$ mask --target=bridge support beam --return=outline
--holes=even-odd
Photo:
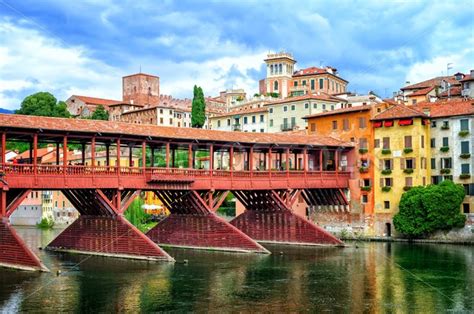
[[[89,189],[87,190],[62,190],[64,194],[81,214],[79,218],[48,245],[47,249],[58,251],[115,257],[156,261],[162,260],[167,261],[175,261],[172,257],[125,219],[122,214],[138,192],[131,190],[120,191],[110,190],[99,190]]]
[[[201,192],[185,190],[158,190],[154,192],[172,214],[166,218],[155,227],[148,232],[147,236],[155,242],[161,245],[199,249],[218,250],[234,252],[270,253],[265,248],[253,240],[247,235],[233,226],[223,219],[219,217],[214,213],[220,206],[227,193],[223,191],[201,191]]]
[[[236,197],[247,209],[244,213],[233,219],[230,223],[257,241],[264,243],[296,244],[303,245],[327,245],[338,246],[344,243],[328,232],[309,221],[293,213],[291,210],[292,205],[298,197],[301,191],[295,190],[257,190],[255,191],[235,191],[233,192]]]
[[[11,226],[8,218],[30,191],[28,190],[19,189],[7,190],[5,186],[1,191],[0,204],[0,267],[6,267],[24,270],[39,271],[49,271],[35,254],[25,243]]]

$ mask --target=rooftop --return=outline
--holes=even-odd
[[[249,114],[254,113],[267,112],[268,110],[269,109],[265,107],[262,107],[258,108],[251,108],[238,110],[234,110],[226,113],[220,114],[213,116],[213,118],[217,118],[231,116],[239,115],[244,114]]]
[[[317,100],[328,101],[336,103],[341,102],[347,102],[347,100],[333,96],[323,93],[318,94],[308,94],[300,96],[288,97],[282,100],[270,103],[264,105],[266,106],[278,104],[289,103],[298,101],[309,100]]]
[[[112,105],[116,104],[123,103],[123,101],[119,100],[106,99],[93,97],[78,95],[73,95],[71,96],[79,99],[85,103],[91,105],[102,105],[106,107]]]
[[[0,114],[0,128],[15,129],[37,130],[43,133],[56,131],[62,133],[68,133],[71,137],[75,134],[95,134],[100,133],[103,137],[108,134],[115,135],[124,135],[135,138],[174,139],[178,140],[207,142],[228,143],[259,144],[272,145],[294,145],[337,146],[352,147],[352,144],[330,137],[324,137],[313,135],[296,135],[265,133],[259,133],[237,132],[210,130],[193,128],[181,128],[119,122],[81,119],[75,119],[17,115]]]
[[[440,76],[434,78],[417,83],[402,87],[401,89],[402,91],[406,90],[419,89],[430,87],[439,86],[441,86],[443,80],[447,81],[452,85],[456,85],[460,82],[456,80],[455,76]]]
[[[370,111],[373,107],[369,105],[366,105],[362,106],[354,106],[354,107],[338,109],[330,111],[324,112],[319,113],[305,116],[303,119],[306,119],[319,117],[336,115],[348,113],[361,112],[366,111]]]
[[[466,100],[459,98],[454,98],[450,99],[442,100],[435,102],[421,102],[412,106],[408,106],[416,110],[424,113],[429,111],[429,116],[433,118],[437,118],[453,116],[468,115],[474,115],[474,100]]]
[[[423,88],[415,91],[409,95],[408,96],[408,97],[415,96],[422,96],[426,95],[430,92],[435,88],[435,86],[431,86],[429,87]]]
[[[428,117],[428,116],[416,109],[409,106],[397,104],[390,107],[378,114],[372,119],[370,120],[386,120],[406,118],[421,117]]]

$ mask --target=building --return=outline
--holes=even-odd
[[[285,99],[273,102],[265,105],[268,109],[268,132],[272,133],[307,129],[306,128],[306,122],[302,119],[309,115],[334,110],[341,107],[346,101],[336,97],[321,93],[317,94],[309,94],[301,96],[289,97]]]
[[[228,89],[224,91],[221,91],[219,96],[214,98],[224,102],[226,108],[231,108],[235,106],[240,105],[238,104],[246,99],[246,92],[242,89]]]
[[[431,175],[430,163],[431,149],[429,144],[430,134],[429,116],[409,106],[397,104],[375,115],[371,122],[374,129],[374,171],[373,189],[374,193],[374,213],[375,217],[374,226],[375,234],[389,236],[393,234],[392,221],[393,215],[397,213],[401,195],[412,186],[425,185],[429,183]]]
[[[461,81],[460,81],[462,85],[461,96],[467,98],[474,98],[474,70],[470,70],[470,74],[465,76]]]
[[[66,101],[67,109],[73,117],[84,118],[90,117],[95,110],[96,110],[98,106],[103,106],[105,110],[109,111],[109,106],[115,104],[121,103],[121,100],[115,100],[99,98],[86,96],[76,95],[71,95]]]
[[[265,60],[267,70],[265,79],[260,80],[259,85],[259,94],[275,94],[282,98],[290,96],[300,96],[308,94],[313,94],[320,92],[332,95],[345,92],[347,87],[348,81],[341,78],[338,74],[337,69],[329,66],[323,68],[311,67],[295,71],[295,67],[296,61],[291,54],[284,52],[268,54]]]
[[[373,234],[374,212],[373,214],[374,202],[374,158],[373,154],[374,132],[370,124],[370,120],[374,115],[391,105],[386,104],[361,105],[308,115],[304,118],[307,122],[308,134],[334,137],[344,141],[353,143],[355,146],[355,159],[357,162],[357,168],[354,172],[349,183],[350,196],[348,200],[350,204],[350,212],[342,212],[329,210],[325,208],[315,212],[315,218],[318,223],[323,225],[345,229],[349,224],[353,231],[362,231],[366,234]]]
[[[41,222],[42,216],[42,198],[41,191],[31,191],[22,202],[10,217],[10,221],[12,225],[17,225],[34,226]]]
[[[122,78],[122,101],[129,104],[133,105],[148,106],[154,106],[160,104],[160,80],[158,76],[142,73],[136,73],[138,74],[127,75]]]
[[[268,108],[264,107],[259,107],[255,108],[251,108],[231,111],[231,112],[215,115],[210,118],[211,124],[211,128],[215,130],[232,131],[255,132],[268,132]]]
[[[462,207],[462,212],[466,214],[474,214],[474,181],[472,175],[472,171],[474,168],[474,159],[472,155],[474,148],[474,101],[470,100],[456,99],[452,99],[433,103],[426,102],[417,104],[416,109],[430,117],[431,121],[430,132],[430,136],[431,158],[430,162],[431,174],[431,183],[436,184],[446,179],[449,179],[464,186],[466,191],[466,197]]]
[[[375,105],[384,102],[379,96],[372,92],[370,92],[366,95],[361,95],[354,93],[348,92],[343,93],[336,94],[333,96],[336,96],[347,101],[346,103],[342,103],[342,108],[347,108],[360,106],[371,105]]]

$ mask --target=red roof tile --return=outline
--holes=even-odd
[[[269,106],[270,105],[288,103],[305,100],[318,100],[334,102],[334,103],[341,102],[347,102],[347,100],[329,95],[324,93],[320,93],[319,95],[317,94],[308,94],[300,96],[288,97],[282,100],[277,101],[269,104],[265,104],[265,106]]]
[[[426,95],[430,92],[435,88],[435,86],[431,86],[429,87],[423,88],[415,91],[407,96],[409,97],[416,96],[422,96]]]
[[[106,99],[93,97],[77,95],[72,95],[75,97],[81,100],[85,103],[91,105],[99,105],[108,106],[113,104],[122,103],[124,102],[117,100]]]
[[[251,108],[238,110],[234,110],[226,113],[220,114],[213,116],[214,117],[221,117],[232,116],[242,114],[249,114],[254,113],[267,112],[269,108],[265,107],[261,107],[259,108]]]
[[[357,112],[367,111],[372,109],[372,105],[366,105],[362,106],[356,106],[348,108],[343,108],[335,110],[324,112],[319,113],[305,116],[303,119],[307,119],[312,118],[326,116],[336,115],[348,113]]]
[[[462,90],[461,86],[455,86],[450,88],[449,94],[451,97],[456,96],[461,96],[461,90]],[[447,90],[439,94],[439,97],[442,98],[448,97],[448,92]]]
[[[452,85],[456,85],[461,84],[456,80],[454,76],[439,76],[441,77],[437,77],[417,83],[403,87],[401,89],[402,91],[406,90],[419,89],[430,87],[439,86],[441,86],[442,82],[442,80],[446,80]]]
[[[455,99],[442,100],[435,102],[421,102],[415,105],[409,107],[420,112],[427,112],[429,108],[429,116],[433,118],[466,115],[474,115],[474,100],[465,100],[459,98]]]
[[[17,129],[42,130],[42,132],[51,131],[68,131],[70,135],[74,133],[103,134],[114,134],[141,137],[151,137],[165,139],[179,139],[191,141],[231,143],[235,142],[251,144],[261,144],[304,145],[327,146],[340,146],[351,147],[354,145],[329,137],[324,137],[313,135],[290,135],[286,134],[234,132],[189,128],[167,127],[163,126],[107,121],[80,119],[73,119],[5,114],[0,114],[0,128]]]
[[[372,120],[388,120],[404,118],[419,117],[427,117],[426,115],[419,111],[414,109],[409,106],[397,104],[390,107],[375,116]]]

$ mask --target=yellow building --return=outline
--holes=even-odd
[[[430,184],[431,173],[430,166],[430,132],[429,117],[421,112],[404,105],[395,105],[376,115],[371,121],[374,128],[374,164],[376,168],[374,172],[374,194],[375,234],[389,236],[393,234],[392,221],[393,215],[397,213],[400,199],[402,194],[413,186]]]

